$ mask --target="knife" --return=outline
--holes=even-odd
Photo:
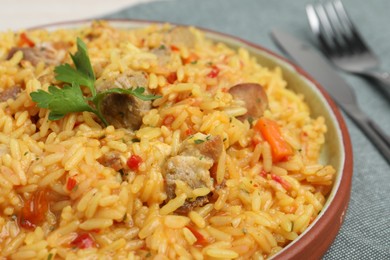
[[[295,60],[298,65],[300,66],[326,89],[336,102],[343,110],[361,129],[369,138],[390,165],[390,136],[385,133],[382,129],[363,112],[358,105],[354,91],[336,72],[326,60],[310,44],[306,43],[287,33],[277,29],[273,29],[271,33],[272,38],[277,45],[279,47]]]

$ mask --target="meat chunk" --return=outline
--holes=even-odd
[[[195,35],[191,32],[190,28],[181,26],[176,26],[178,27],[175,27],[171,30],[169,32],[166,36],[166,42],[170,45],[180,46],[184,46],[189,48],[193,48],[195,44],[195,39],[196,41]]]
[[[5,91],[0,92],[0,102],[3,102],[8,100],[9,99],[15,99],[17,96],[21,91],[21,87],[18,85],[11,87],[4,90]]]
[[[98,158],[97,161],[101,164],[107,167],[109,167],[115,170],[115,171],[119,171],[123,169],[125,166],[120,157],[120,154],[117,152],[110,152],[108,153],[107,153]]]
[[[150,52],[156,55],[157,59],[157,65],[154,69],[157,73],[166,75],[166,76],[175,71],[177,69],[172,65],[178,63],[178,57],[171,54],[173,53],[172,49],[184,47],[191,49],[194,48],[196,40],[195,36],[188,27],[184,27],[178,26],[167,31],[165,34],[161,45],[157,47],[150,50]]]
[[[229,93],[233,96],[233,98],[237,101],[243,102],[244,105],[247,110],[246,114],[237,118],[242,121],[243,121],[249,118],[258,118],[262,116],[264,112],[268,107],[268,99],[264,89],[260,84],[254,83],[241,83],[243,84],[238,84],[234,86],[229,89]]]
[[[209,202],[209,197],[211,196],[202,196],[197,198],[193,200],[188,200],[179,208],[174,212],[181,215],[185,215],[187,214],[194,209],[194,208],[203,206]]]
[[[221,137],[220,136],[216,136],[212,138],[201,143],[196,145],[196,148],[199,149],[200,153],[214,160],[215,163],[219,158],[222,152],[223,148],[223,141]]]
[[[185,141],[182,146],[180,152],[180,153],[184,155],[195,156],[205,156],[212,159],[215,163],[217,161],[222,152],[223,148],[223,141],[221,137],[219,136],[213,136],[215,137],[208,136],[204,136],[190,141],[189,140]]]
[[[159,73],[163,74],[167,74],[171,71],[169,67],[171,63],[171,57],[172,59],[171,53],[172,53],[170,48],[165,45],[162,45],[158,47],[151,50],[150,52],[156,55],[157,59],[157,67],[154,69]]]
[[[172,198],[175,197],[175,187],[176,189],[175,181],[180,180],[186,183],[190,188],[194,189],[204,187],[212,188],[212,181],[210,177],[209,170],[214,162],[209,158],[202,158],[194,156],[182,155],[178,155],[169,159],[166,166],[166,177],[168,197]]]
[[[187,141],[183,143],[178,155],[172,157],[168,159],[165,168],[166,191],[168,200],[172,199],[176,197],[176,186],[177,181],[183,181],[189,188],[194,189],[206,187],[213,191],[214,189],[214,181],[210,174],[210,169],[217,161],[222,152],[223,147],[223,143],[220,136],[216,136],[208,139],[207,141],[207,137],[201,142]],[[183,214],[187,213],[194,208],[198,206],[201,206],[208,202],[208,196],[201,196],[194,198],[190,198],[186,200],[183,206],[176,210],[176,213]]]
[[[159,47],[151,49],[151,51],[150,52],[156,55],[159,63],[160,65],[164,65],[170,61],[171,52],[170,48],[165,45],[160,45]]]
[[[115,93],[106,96],[102,102],[101,112],[110,124],[117,128],[125,128],[133,130],[139,129],[142,124],[142,118],[151,108],[151,101],[144,101],[131,95]],[[107,81],[97,87],[97,92],[112,88],[119,88],[126,89],[138,87],[145,87],[147,84],[146,74],[139,72],[130,72],[132,73],[122,74],[113,80]]]
[[[33,47],[16,47],[12,48],[8,54],[8,59],[10,59],[17,51],[21,51],[23,54],[23,60],[28,61],[35,67],[41,60],[46,64],[51,65],[58,65],[62,63],[65,57],[67,48],[70,46],[62,43],[44,43]]]

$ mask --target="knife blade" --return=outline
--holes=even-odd
[[[343,110],[361,129],[369,138],[390,165],[390,136],[385,133],[382,129],[363,112],[358,105],[354,91],[341,76],[340,77],[337,73],[318,51],[317,51],[309,44],[299,39],[288,33],[274,28],[271,32],[272,38],[278,47],[279,47],[296,61],[296,63],[324,87],[327,92],[331,95],[336,102]]]

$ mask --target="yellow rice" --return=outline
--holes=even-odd
[[[22,86],[22,91],[17,97],[0,103],[0,259],[153,259],[246,259],[252,256],[258,259],[266,258],[276,253],[300,235],[317,217],[325,202],[327,193],[333,182],[335,171],[332,166],[319,164],[319,157],[327,128],[323,117],[313,118],[303,96],[290,90],[279,68],[262,67],[245,49],[233,50],[221,43],[214,43],[204,37],[202,32],[194,28],[188,28],[195,35],[196,43],[193,49],[182,46],[173,52],[167,68],[176,73],[177,82],[169,83],[166,72],[159,69],[157,59],[150,49],[159,47],[165,33],[171,29],[171,25],[156,25],[134,30],[116,29],[103,22],[94,22],[91,27],[51,31],[41,30],[27,31],[29,38],[36,43],[62,41],[72,43],[71,54],[76,51],[75,41],[78,36],[86,42],[98,82],[129,70],[146,72],[148,76],[148,88],[163,96],[153,102],[154,108],[144,116],[141,128],[137,131],[102,126],[94,115],[87,112],[69,114],[59,121],[48,121],[48,110],[37,107],[28,94],[40,89],[47,90],[48,86],[59,82],[47,80],[55,68],[41,63],[35,66],[24,62],[20,51],[8,58],[8,50],[17,45],[21,32],[0,32],[0,92],[17,85]],[[217,167],[216,182],[225,186],[214,194],[214,200],[183,215],[176,214],[175,210],[182,206],[188,196],[202,196],[209,193],[208,188],[185,191],[167,203],[162,166],[169,156],[176,155],[189,130],[223,138],[224,148]],[[252,146],[253,130],[247,120],[243,123],[234,117],[246,112],[242,108],[232,107],[232,97],[225,89],[242,82],[257,82],[265,88],[269,101],[269,108],[263,115],[277,122],[281,128],[283,137],[294,150],[294,154],[286,161],[273,164],[270,145],[265,141]],[[52,196],[44,222],[32,230],[21,227],[18,220],[22,208],[33,193],[45,187]],[[124,163],[134,153],[144,159],[137,172],[132,171],[125,177],[113,169],[102,165],[98,160],[102,155],[116,151]],[[95,247],[83,249],[72,246],[72,241],[82,232],[89,232],[96,243]],[[288,190],[272,178],[271,174],[279,176],[292,186]],[[218,77],[210,79],[210,62],[220,69]],[[70,191],[66,188],[69,177],[77,179],[77,188]],[[168,128],[162,122],[167,115],[173,115],[175,119]],[[199,57],[198,62],[183,63],[192,53]],[[199,244],[199,235],[207,242]],[[72,63],[68,54],[65,62]],[[88,40],[91,35],[96,38]]]

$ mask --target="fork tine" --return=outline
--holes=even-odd
[[[319,40],[321,46],[325,53],[329,56],[338,56],[342,55],[344,49],[343,47],[344,45],[342,41],[343,39],[340,35],[339,30],[333,23],[332,16],[329,16],[328,11],[332,12],[332,6],[325,6],[321,4],[318,4],[314,6],[309,4],[306,8],[308,19],[309,17],[309,23],[312,28],[312,31],[316,30],[316,34]],[[335,12],[333,9],[333,15]]]
[[[349,43],[346,36],[341,23],[334,6],[334,2],[330,1],[324,4],[325,13],[326,13],[332,32],[332,36],[335,44],[338,50],[338,53],[341,57],[344,53],[345,54],[350,52],[350,49],[348,45]]]
[[[321,28],[321,21],[317,13],[316,9],[312,4],[308,4],[306,7],[306,11],[309,23],[310,26],[312,31],[318,39],[318,41],[326,54],[331,55],[332,51],[332,48],[328,41],[327,36],[323,31]]]
[[[333,3],[334,8],[337,14],[338,19],[342,28],[344,37],[347,42],[352,46],[355,46],[355,51],[358,52],[364,52],[368,50],[368,47],[361,36],[360,35],[346,11],[341,1],[339,0],[335,0]]]

